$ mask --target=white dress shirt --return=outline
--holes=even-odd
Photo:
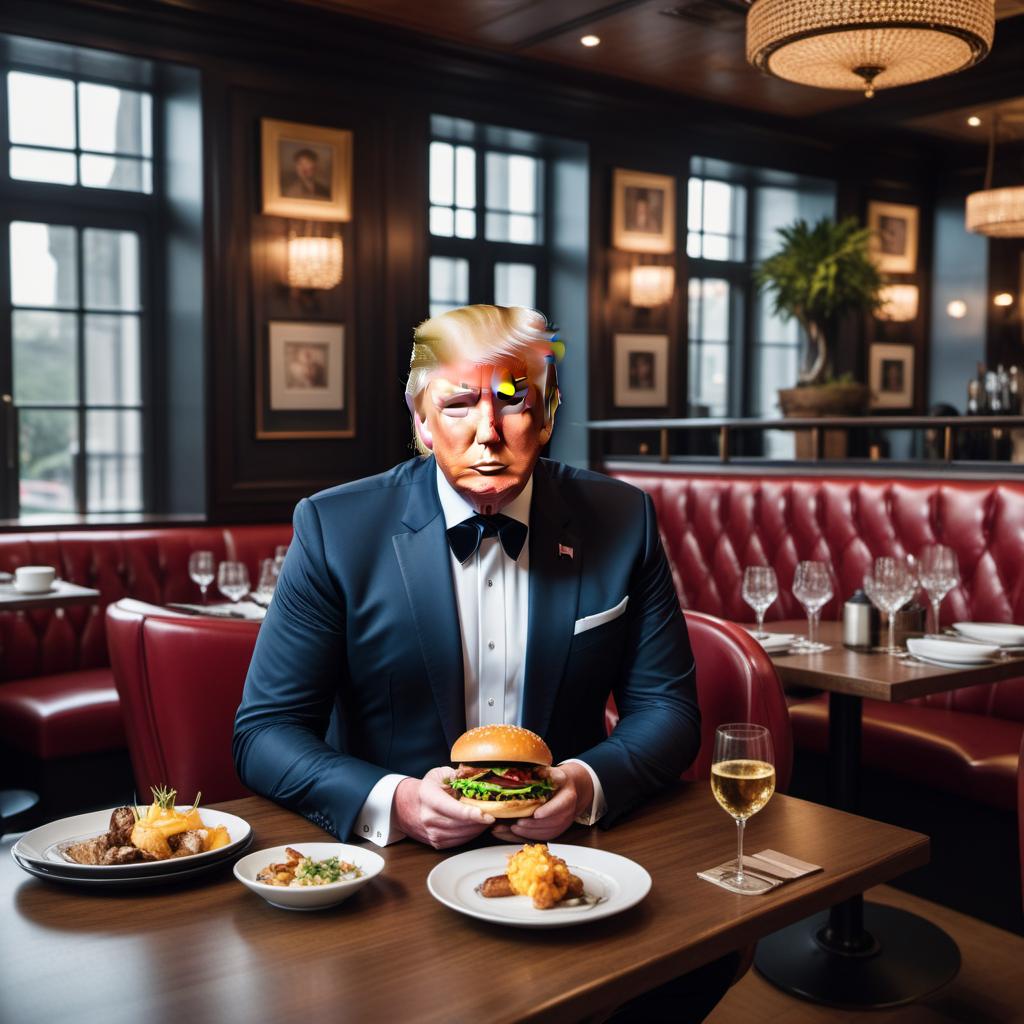
[[[497,536],[482,539],[478,551],[462,565],[449,553],[462,640],[467,729],[480,725],[505,723],[520,724],[522,713],[529,610],[529,542],[525,543],[516,561],[507,556]],[[355,822],[354,835],[382,846],[405,837],[393,824],[392,814],[395,789],[407,775],[389,774],[380,779],[370,792]],[[476,510],[459,495],[437,467],[437,489],[447,529],[476,515]],[[533,486],[532,476],[520,494],[501,513],[528,526]],[[577,819],[581,824],[594,824],[607,810],[602,788],[596,773],[585,762],[569,759],[586,767],[593,781],[594,797],[590,813]]]

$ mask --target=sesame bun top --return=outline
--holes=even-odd
[[[550,766],[552,762],[552,753],[543,739],[531,731],[511,724],[497,724],[477,727],[466,732],[456,741],[451,750],[451,758],[454,763],[511,762]]]

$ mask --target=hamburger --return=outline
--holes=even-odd
[[[550,779],[540,774],[538,770],[552,765],[552,753],[542,738],[529,730],[514,725],[500,724],[481,726],[467,731],[454,744],[451,751],[452,762],[459,764],[456,774],[446,783],[461,802],[467,803],[496,818],[527,818],[554,793],[555,788]]]

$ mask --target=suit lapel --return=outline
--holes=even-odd
[[[529,537],[530,550],[529,619],[522,725],[545,736],[559,686],[563,678],[578,607],[583,552],[579,536],[571,530],[570,513],[549,476],[545,464],[539,461],[535,470]],[[571,550],[571,555],[560,553],[560,545]]]
[[[428,458],[417,470],[417,476],[411,488],[403,522],[412,531],[393,536],[393,543],[409,601],[424,661],[441,721],[449,746],[465,731],[465,699],[461,633],[452,580],[444,519],[436,491],[434,458]]]

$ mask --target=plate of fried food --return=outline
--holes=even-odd
[[[127,805],[110,810],[95,811],[55,821],[27,833],[11,848],[15,861],[29,873],[46,880],[87,885],[155,885],[178,881],[221,866],[244,852],[253,840],[250,824],[235,815],[199,806],[199,793],[191,805],[176,805],[176,791],[163,786],[152,789],[153,801],[147,806]]]
[[[526,845],[510,854],[507,846],[494,846],[470,851],[448,858],[433,869],[427,879],[427,888],[437,901],[463,914],[486,921],[523,928],[568,927],[619,914],[640,902],[651,888],[651,877],[643,867],[626,857],[596,849],[571,845],[537,843]]]

